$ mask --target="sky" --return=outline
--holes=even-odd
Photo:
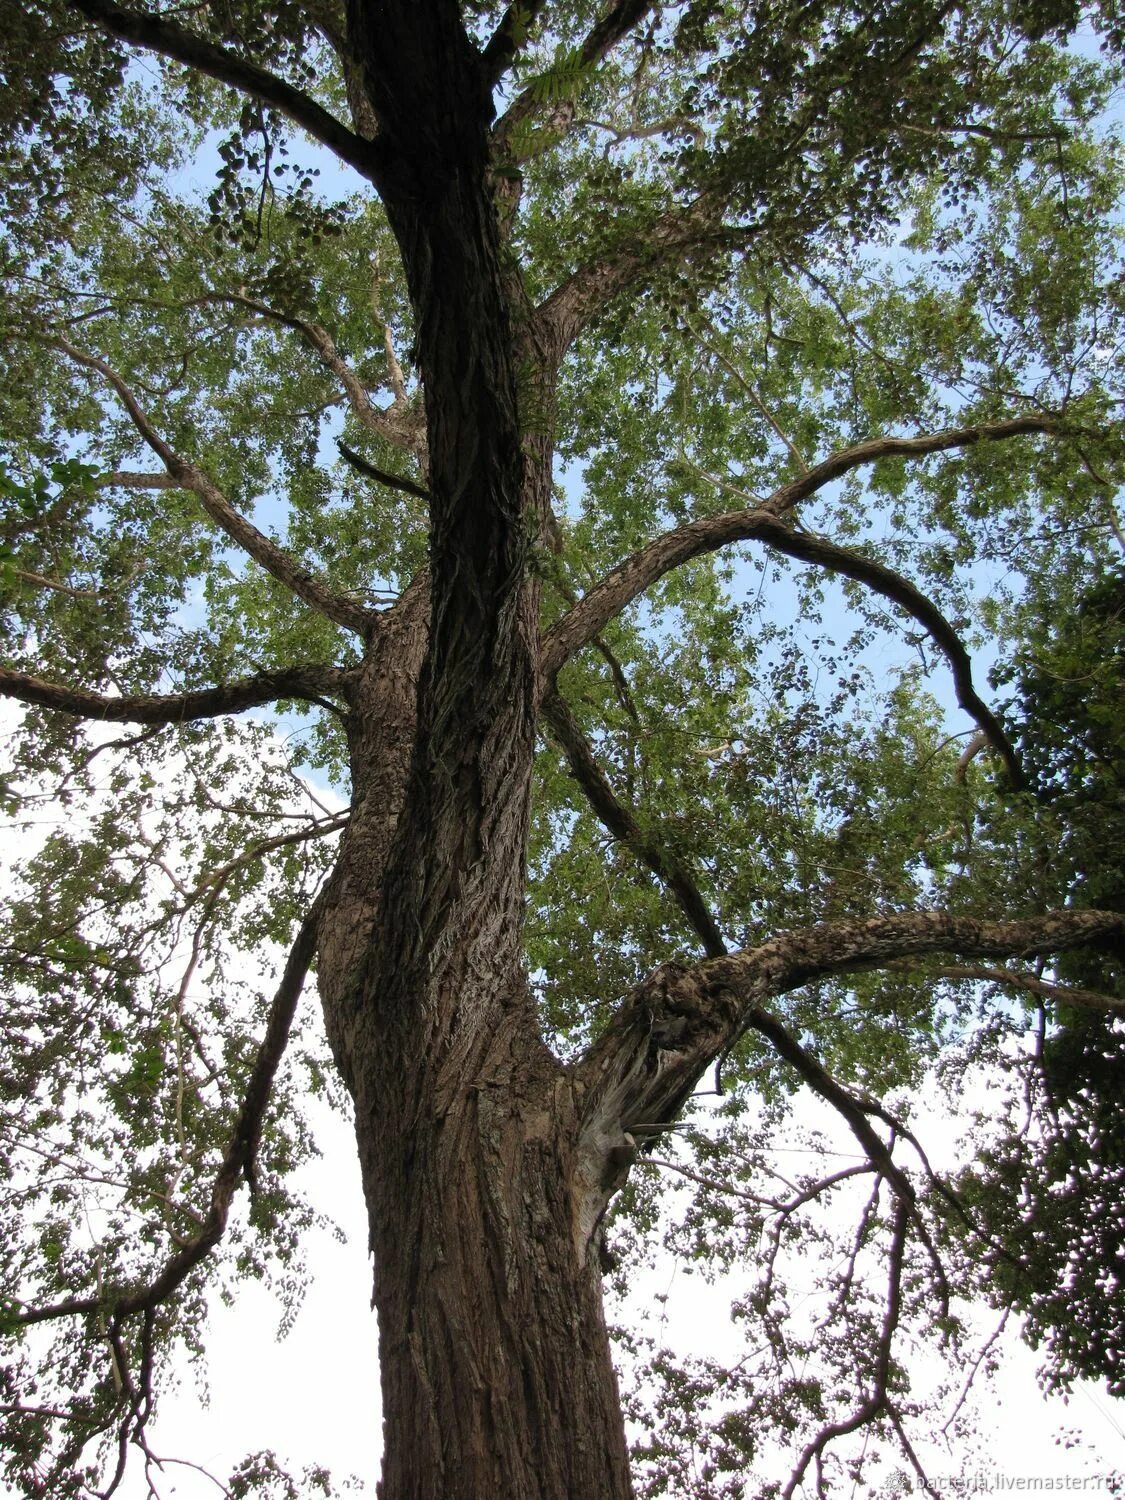
[[[119,1493],[123,1500],[148,1500],[152,1494],[184,1500],[211,1500],[223,1492],[200,1469],[224,1479],[243,1455],[272,1447],[296,1474],[304,1464],[326,1464],[338,1479],[361,1475],[362,1493],[373,1497],[381,1442],[375,1319],[369,1305],[372,1277],[354,1144],[347,1121],[318,1105],[317,1126],[322,1159],[302,1171],[313,1203],[337,1222],[347,1238],[341,1244],[326,1231],[312,1231],[308,1247],[309,1289],[288,1334],[278,1338],[281,1309],[271,1294],[256,1284],[245,1284],[233,1306],[214,1306],[205,1371],[184,1370],[179,1387],[165,1393],[149,1439],[166,1466],[145,1476],[138,1454]],[[1036,1381],[1036,1356],[1013,1343],[995,1382],[977,1392],[985,1450],[963,1473],[960,1455],[947,1453],[938,1440],[918,1447],[941,1493],[1016,1491],[1020,1479],[1082,1482],[1115,1464],[1125,1468],[1125,1409],[1088,1384],[1078,1387],[1069,1402],[1044,1396]],[[635,1286],[634,1316],[656,1323],[662,1338],[677,1350],[720,1354],[735,1343],[726,1308],[742,1284],[738,1271],[712,1289],[667,1260]],[[1064,1431],[1076,1434],[1076,1447],[1059,1446]],[[957,1149],[949,1132],[936,1156]],[[919,1134],[932,1145],[937,1120]],[[310,986],[302,1005],[315,1008],[315,993]]]

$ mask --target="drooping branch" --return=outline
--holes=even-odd
[[[129,44],[175,60],[279,111],[372,182],[379,173],[380,157],[376,146],[349,130],[341,121],[299,90],[263,68],[161,16],[138,12],[113,4],[111,0],[68,0],[69,6],[104,31]]]
[[[978,695],[973,684],[971,658],[956,632],[933,602],[907,579],[881,563],[806,532],[798,531],[784,523],[776,522],[761,534],[761,539],[785,554],[857,580],[905,610],[923,625],[950,665],[957,700],[1004,762],[1011,783],[1017,790],[1026,784],[1016,751],[995,715]]]
[[[632,811],[620,801],[598,764],[591,748],[567,704],[556,692],[543,702],[542,713],[567,757],[572,772],[605,827],[665,884],[699,937],[708,957],[718,957],[728,952],[715,921],[690,873],[680,861],[666,851],[659,840],[645,833]]]
[[[319,896],[300,925],[274,997],[266,1027],[227,1150],[213,1184],[209,1209],[200,1231],[174,1254],[146,1288],[116,1297],[108,1288],[101,1296],[74,1298],[45,1307],[30,1308],[14,1316],[22,1327],[103,1310],[112,1311],[115,1323],[139,1313],[149,1314],[167,1300],[222,1238],[237,1187],[244,1176],[252,1180],[254,1162],[276,1074],[285,1051],[308,969],[313,961],[322,900]]]
[[[842,475],[885,458],[910,458],[1028,434],[1057,432],[1059,424],[1053,419],[1028,415],[999,422],[946,430],[913,438],[882,437],[840,451],[776,490],[759,505],[704,518],[662,534],[618,565],[548,632],[543,642],[542,671],[549,681],[574,652],[586,644],[637,597],[668,572],[698,556],[742,540],[788,541],[799,534],[779,518]]]
[[[838,1422],[826,1424],[804,1449],[783,1491],[783,1500],[790,1500],[799,1486],[809,1466],[834,1439],[847,1435],[866,1425],[890,1408],[890,1383],[893,1340],[901,1317],[903,1271],[909,1220],[909,1205],[900,1197],[894,1208],[887,1266],[888,1284],[884,1315],[876,1347],[873,1375],[868,1394],[848,1417]]]
[[[322,695],[342,691],[344,673],[335,667],[310,665],[289,667],[213,687],[175,694],[112,696],[60,684],[5,668],[0,668],[0,695],[88,720],[156,725],[179,723],[243,712],[283,698],[298,698],[336,708]]]
[[[368,632],[372,617],[367,609],[329,588],[231,506],[220,490],[204,472],[182,458],[158,433],[127,383],[106,361],[82,351],[60,337],[52,345],[76,363],[97,372],[111,385],[143,440],[158,455],[172,479],[196,495],[208,516],[245,552],[307,604],[332,621],[361,634]]]

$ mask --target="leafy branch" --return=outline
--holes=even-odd
[[[55,338],[51,344],[74,362],[101,375],[113,388],[142,439],[158,455],[172,479],[196,495],[208,516],[245,552],[307,604],[332,621],[363,635],[371,628],[370,611],[329,588],[231,506],[214,482],[201,470],[181,457],[158,433],[122,376],[102,359],[78,349],[64,338]]]
[[[166,17],[133,11],[106,0],[67,0],[68,6],[102,30],[124,42],[167,57],[220,82],[279,111],[371,181],[381,169],[377,147],[350,131],[343,123],[300,90],[256,64],[188,30]]]

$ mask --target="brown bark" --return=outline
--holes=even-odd
[[[559,1500],[571,1496],[627,1497],[630,1491],[623,1427],[602,1312],[596,1242],[574,1230],[582,1141],[574,1088],[542,1042],[523,969],[521,924],[538,684],[538,600],[531,548],[548,506],[550,437],[522,442],[516,372],[520,335],[501,261],[496,217],[487,185],[491,102],[484,65],[461,31],[456,6],[391,4],[349,10],[349,34],[393,169],[382,189],[400,243],[416,317],[416,346],[426,397],[431,550],[429,571],[373,629],[364,663],[348,680],[355,806],[325,903],[318,974],[331,1045],[352,1094],[375,1268],[385,1426],[382,1500]]]

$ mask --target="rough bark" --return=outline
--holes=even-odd
[[[523,969],[521,924],[538,684],[538,601],[532,549],[550,497],[550,437],[522,441],[516,373],[520,337],[501,260],[496,216],[488,186],[488,136],[492,107],[485,66],[464,35],[455,6],[390,4],[349,8],[349,35],[393,170],[380,187],[402,251],[416,319],[416,350],[426,394],[430,570],[374,629],[365,661],[349,683],[355,806],[321,924],[319,979],[331,1044],[352,1094],[375,1268],[384,1408],[383,1500],[518,1500],[630,1494],[623,1427],[602,1311],[596,1246],[573,1232],[582,1130],[573,1086],[542,1042]]]

